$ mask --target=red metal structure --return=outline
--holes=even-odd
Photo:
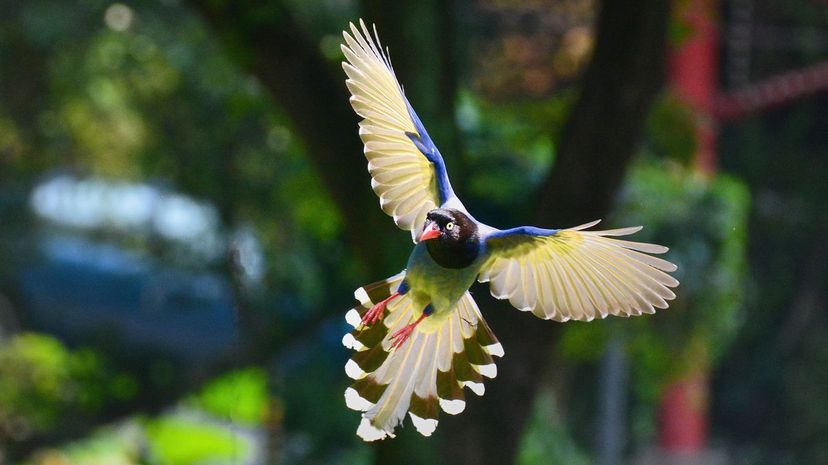
[[[723,122],[732,121],[763,110],[792,101],[828,88],[828,62],[778,75],[728,92],[719,90],[719,54],[722,35],[719,28],[720,5],[718,0],[691,0],[676,2],[680,21],[690,27],[693,32],[672,51],[669,73],[672,89],[695,111],[698,149],[695,159],[697,170],[708,176],[715,175],[717,160],[716,144],[719,125]],[[667,388],[662,399],[660,408],[659,445],[668,454],[698,454],[706,448],[709,422],[708,417],[709,373],[707,355],[701,350],[691,365],[699,368],[692,370]],[[750,41],[749,33],[744,39]]]

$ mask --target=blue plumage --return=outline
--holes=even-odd
[[[409,116],[416,130],[416,134],[406,133],[419,151],[433,164],[439,199],[438,205],[443,205],[451,198],[455,196],[449,180],[445,163],[439,151],[428,134],[420,119],[404,95],[403,95]]]
[[[516,235],[539,236],[550,236],[558,233],[561,229],[547,229],[530,226],[521,226],[517,227],[493,232],[486,237],[486,240]]]

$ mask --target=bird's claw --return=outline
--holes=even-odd
[[[416,324],[413,323],[405,326],[395,332],[390,336],[391,344],[390,348],[393,350],[397,349],[403,345],[405,341],[409,338]]]
[[[410,336],[416,326],[429,314],[423,312],[414,322],[404,326],[391,334],[390,338],[391,342],[391,350],[397,349],[402,346],[405,342]]]
[[[387,301],[383,301],[371,307],[362,317],[361,321],[365,326],[370,326],[377,322],[383,320],[384,312],[386,308]]]
[[[371,307],[362,317],[361,321],[363,325],[370,326],[383,319],[386,308],[390,301],[401,295],[398,291],[387,298]]]

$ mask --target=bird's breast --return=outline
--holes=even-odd
[[[420,242],[416,245],[409,259],[406,271],[406,281],[413,292],[420,296],[420,300],[429,300],[423,305],[432,304],[435,313],[441,313],[449,310],[473,283],[479,271],[479,266],[476,262],[465,268],[457,269],[440,266],[429,254],[424,243]]]

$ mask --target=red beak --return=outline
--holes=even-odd
[[[436,222],[431,222],[426,225],[418,241],[425,241],[429,240],[434,239],[440,236],[441,234],[439,227]]]

